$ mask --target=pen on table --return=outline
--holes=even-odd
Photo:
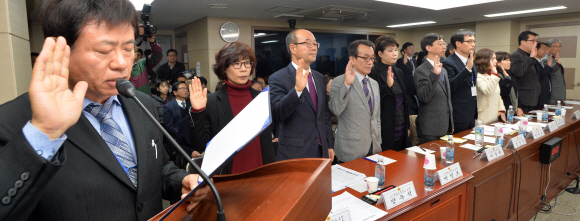
[[[425,152],[427,152],[425,149],[419,146],[418,147]]]
[[[387,188],[383,190],[382,190],[379,192],[375,193],[375,195],[379,195],[389,190],[394,188],[394,186],[391,186]]]

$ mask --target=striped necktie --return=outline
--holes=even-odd
[[[366,77],[362,79],[363,85],[363,90],[368,101],[368,103],[370,110],[371,114],[373,111],[373,106],[371,96],[369,96],[370,91],[369,91],[367,83],[368,83],[368,79]]]

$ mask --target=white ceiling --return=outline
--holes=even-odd
[[[299,8],[303,9],[289,14],[297,14],[301,12],[332,5],[365,9],[374,11],[367,14],[369,18],[363,22],[351,22],[346,24],[355,26],[374,27],[384,27],[389,25],[425,21],[436,21],[436,24],[408,27],[412,28],[473,22],[487,20],[492,20],[568,13],[580,11],[580,0],[508,0],[442,10],[432,10],[370,0],[295,0],[291,1],[275,0],[156,0],[152,3],[151,22],[160,29],[174,29],[205,17],[224,17],[269,20],[287,20],[288,18],[277,18],[273,17],[284,13],[263,11],[278,6],[286,6]],[[489,14],[556,6],[566,5],[567,9],[561,10],[493,18],[485,18],[484,14]],[[308,20],[296,18],[297,22],[341,23],[338,21]],[[230,6],[226,9],[217,9],[209,8],[208,4],[226,4]],[[432,2],[443,1],[447,0],[433,0]]]

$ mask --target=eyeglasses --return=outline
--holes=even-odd
[[[468,41],[464,41],[465,43],[472,44],[476,44],[476,41],[474,40],[470,40]]]
[[[439,44],[441,46],[446,46],[446,43],[442,41],[439,41],[438,45]]]
[[[242,67],[242,63],[246,68],[251,68],[253,66],[254,62],[236,62],[232,64],[235,69],[239,69]]]
[[[296,45],[305,44],[308,46],[306,47],[312,48],[313,46],[317,46],[315,47],[318,48],[320,47],[320,43],[316,42],[302,42],[298,43],[293,43]]]
[[[534,39],[530,40],[524,40],[527,41],[537,42],[537,39]]]
[[[561,46],[552,45],[551,47],[554,48],[561,48]]]
[[[180,87],[180,88],[177,89],[179,90],[183,90],[188,91],[188,88],[184,87]]]
[[[177,57],[177,55],[167,55],[167,57]]]
[[[367,62],[371,61],[374,62],[375,62],[376,58],[377,57],[365,57],[356,55],[355,57],[357,58],[361,58],[365,60]]]

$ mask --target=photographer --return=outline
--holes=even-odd
[[[147,37],[147,41],[149,42],[152,53],[144,58],[136,61],[132,68],[130,80],[134,85],[137,90],[149,95],[151,95],[151,85],[149,79],[149,71],[159,64],[159,63],[163,57],[162,53],[162,49],[160,45],[155,41],[155,34],[152,34],[151,37]],[[144,35],[143,25],[140,24],[139,31],[140,36]],[[146,62],[148,67],[145,66]],[[134,46],[137,48],[139,46]]]

